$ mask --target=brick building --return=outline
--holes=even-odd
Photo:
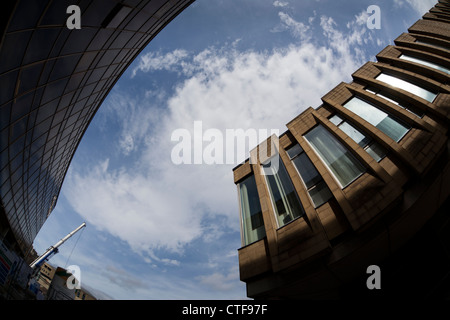
[[[376,296],[383,297],[448,297],[450,280],[450,225],[449,214],[450,172],[448,131],[450,120],[450,1],[441,0],[417,22],[376,56],[378,62],[368,62],[352,74],[353,82],[339,84],[322,98],[322,105],[315,109],[310,107],[287,124],[287,131],[279,137],[273,136],[252,151],[248,160],[233,169],[239,195],[242,243],[239,253],[240,279],[246,283],[248,296],[254,298],[323,298]],[[369,289],[366,282],[371,275],[367,268],[373,265],[380,267],[381,289]],[[273,159],[279,160],[279,169],[270,171]]]

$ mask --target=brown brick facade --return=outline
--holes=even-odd
[[[339,84],[322,98],[322,105],[316,109],[308,108],[287,124],[287,131],[279,137],[279,154],[305,211],[304,215],[281,227],[277,226],[274,209],[264,177],[261,173],[261,162],[247,163],[234,168],[234,181],[237,185],[245,177],[254,173],[266,231],[265,238],[239,249],[240,277],[247,285],[248,295],[255,298],[306,297],[321,297],[334,296],[339,289],[363,271],[369,262],[382,262],[411,238],[437,213],[450,194],[450,175],[448,151],[448,133],[450,106],[450,75],[430,67],[400,58],[402,54],[433,62],[450,69],[450,2],[441,1],[395,41],[395,46],[388,46],[377,55],[377,62],[368,62],[352,74],[353,82]],[[325,163],[311,147],[304,135],[319,124],[332,134],[367,170],[343,189]],[[332,193],[330,200],[315,208],[298,172],[285,151],[296,143],[300,145]],[[409,127],[407,133],[398,141],[393,140],[381,130],[343,106],[354,95],[391,115]],[[345,119],[351,119],[352,124],[385,149],[387,154],[378,162],[328,118],[336,114]],[[415,84],[438,95],[432,103],[410,92],[392,86],[376,79],[381,72]],[[421,116],[414,113],[365,89],[378,90],[414,108]]]

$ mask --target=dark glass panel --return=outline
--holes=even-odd
[[[62,50],[61,49],[61,54],[79,53],[83,53],[86,49],[91,41],[94,37],[97,29],[85,28],[77,29],[72,30]]]
[[[0,63],[0,73],[19,67],[21,64],[23,56],[25,52],[26,47],[33,32],[31,31],[23,31],[10,34],[6,34],[3,41],[2,45],[2,49],[0,53],[0,61],[3,63]],[[7,83],[2,80],[1,83]],[[4,63],[7,61],[9,63]]]
[[[3,104],[13,99],[14,89],[15,91],[16,82],[18,74],[18,71],[14,71],[10,72],[0,76],[0,83],[3,83],[0,87],[0,104]],[[0,65],[2,65],[1,62]]]
[[[35,88],[37,85],[41,75],[42,70],[44,66],[44,63],[37,63],[39,64],[34,64],[30,66],[23,68],[20,75],[20,84],[19,88],[18,93],[19,94],[26,92]]]
[[[35,30],[27,48],[23,63],[26,64],[38,61],[47,59],[49,55],[54,43],[56,40],[59,33],[59,29],[37,29]]]
[[[72,55],[70,56],[62,57],[57,59],[54,66],[53,70],[50,76],[49,81],[53,81],[62,78],[70,76],[73,72],[80,59],[81,55]]]
[[[46,7],[47,0],[22,0],[17,2],[18,3],[13,16],[9,24],[8,29],[9,32],[12,31],[31,28],[35,27],[42,13]]]

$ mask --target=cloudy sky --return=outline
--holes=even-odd
[[[435,4],[435,0],[351,1],[320,0],[288,1],[260,0],[198,0],[175,19],[147,46],[120,79],[100,108],[87,131],[73,159],[56,207],[34,242],[35,249],[40,253],[86,220],[87,227],[62,246],[50,263],[61,266],[78,265],[81,271],[81,283],[104,299],[246,299],[245,284],[239,281],[237,249],[241,247],[237,191],[231,169],[244,159],[235,158],[233,164],[173,164],[172,151],[178,142],[172,140],[172,135],[178,128],[200,136],[210,128],[225,133],[227,129],[261,129],[286,131],[285,124],[307,107],[318,107],[322,96],[342,81],[351,81],[351,74],[395,39]],[[371,4],[380,7],[380,29],[369,29],[366,23],[371,14],[366,11]],[[202,131],[194,131],[195,121],[201,121]],[[209,142],[204,138],[201,153]],[[232,150],[225,148],[223,157]]]

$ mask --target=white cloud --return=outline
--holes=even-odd
[[[174,51],[164,55],[160,53],[150,52],[144,55],[140,56],[140,60],[138,66],[133,69],[132,74],[132,78],[136,75],[138,71],[146,72],[160,70],[173,71],[173,67],[178,65],[182,60],[188,56],[188,53],[184,50],[174,50]]]
[[[302,22],[297,21],[288,14],[280,11],[278,15],[280,19],[280,23],[270,30],[275,33],[280,32],[289,31],[293,37],[299,40],[304,41],[309,41],[312,35],[310,31],[311,27],[310,26],[314,20],[315,16],[308,18],[309,25],[305,24]]]
[[[310,26],[304,24],[304,23],[296,21],[296,20],[286,13],[282,12],[279,12],[279,16],[282,24],[283,25],[285,26],[287,30],[289,30],[293,37],[298,39],[307,41],[311,39],[310,28]],[[312,21],[310,18],[309,20],[310,24]]]
[[[239,231],[237,192],[233,182],[232,165],[174,165],[171,161],[171,150],[175,144],[170,141],[172,132],[179,128],[186,128],[191,132],[195,120],[203,120],[203,129],[214,128],[221,130],[243,128],[286,130],[285,124],[309,106],[317,107],[321,103],[320,98],[341,81],[349,80],[351,74],[366,60],[362,51],[355,51],[353,47],[363,41],[363,33],[350,28],[347,33],[337,30],[335,22],[331,18],[321,17],[321,27],[328,40],[327,46],[320,46],[311,42],[306,42],[270,52],[240,51],[223,48],[209,48],[193,56],[188,56],[185,51],[179,50],[163,55],[148,55],[136,69],[146,73],[163,68],[179,71],[187,78],[178,85],[174,94],[167,100],[165,109],[155,105],[153,101],[144,97],[153,91],[148,87],[138,97],[122,91],[108,101],[107,111],[114,113],[120,121],[121,139],[119,143],[121,152],[126,155],[133,151],[137,158],[125,167],[111,168],[106,155],[104,161],[88,169],[72,168],[66,179],[66,190],[70,204],[89,223],[118,237],[129,244],[133,250],[145,256],[150,263],[178,266],[180,261],[173,258],[173,254],[182,254],[184,246],[198,238],[206,242],[221,236],[228,229]],[[203,283],[213,286],[229,277],[214,274],[200,279]],[[295,21],[286,16],[280,15],[280,19],[295,29]],[[206,218],[217,223],[213,226],[204,224]],[[162,66],[161,61],[167,61],[169,66]]]
[[[278,1],[274,1],[273,4],[274,7],[285,7],[289,5],[289,3],[288,2],[280,1],[276,0]]]
[[[208,275],[200,276],[196,278],[201,284],[206,286],[216,291],[228,291],[234,288],[238,282],[239,278],[239,271],[237,267],[234,267],[226,273],[222,273],[216,272]]]

